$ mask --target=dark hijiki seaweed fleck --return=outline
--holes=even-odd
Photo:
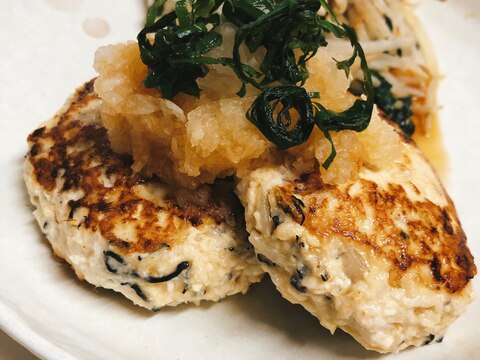
[[[274,231],[281,223],[279,216],[276,215],[272,217],[273,227]]]
[[[150,276],[142,279],[146,281],[147,282],[152,283],[156,283],[165,282],[170,280],[180,275],[180,273],[186,269],[191,265],[188,261],[184,261],[177,265],[177,266],[175,271],[165,276],[159,277],[154,277]]]
[[[68,203],[69,207],[70,207],[70,211],[68,217],[69,220],[73,219],[74,214],[78,207],[79,208],[81,205],[81,200],[76,200],[78,201],[72,200],[71,199]]]
[[[257,254],[257,258],[260,262],[264,263],[269,266],[276,266],[276,264],[265,256],[265,255],[259,253]]]
[[[112,264],[110,261],[111,258],[121,265],[126,265],[126,263],[124,259],[119,255],[111,251],[104,251],[104,262],[106,267],[109,272],[113,273],[117,273],[118,269],[112,266]]]
[[[297,234],[296,237],[295,241],[298,247],[303,248],[307,247],[306,246],[306,244],[302,241],[300,241],[300,238]]]
[[[150,301],[149,300],[148,298],[142,290],[138,284],[134,283],[133,284],[129,284],[130,286],[140,298],[146,302]]]
[[[297,273],[298,273],[300,279],[304,279],[304,278],[307,274],[309,270],[307,266],[305,265],[304,264],[301,268],[297,269]]]
[[[435,339],[435,335],[433,334],[429,334],[426,338],[426,339],[422,345],[427,345],[431,343]]]
[[[302,293],[306,293],[307,289],[305,286],[301,285],[301,281],[300,277],[298,273],[296,273],[292,275],[290,279],[290,284],[298,291]]]
[[[305,208],[305,205],[302,200],[292,195],[291,198],[292,201],[296,211],[301,217],[300,225],[304,225],[303,224],[305,220],[305,215],[302,208]]]
[[[139,278],[147,282],[152,283],[159,283],[168,281],[173,279],[180,275],[182,271],[188,268],[191,264],[187,261],[183,261],[177,265],[176,269],[171,273],[167,275],[159,277],[151,276],[144,277],[140,276],[137,272],[133,270],[129,272],[123,272],[124,274]],[[106,267],[109,272],[113,273],[117,273],[120,269],[112,263],[112,259],[117,263],[123,267],[127,266],[127,262],[118,254],[111,251],[104,251],[104,262]]]
[[[304,294],[307,290],[307,288],[301,284],[301,280],[306,276],[309,270],[307,266],[305,264],[295,271],[297,272],[293,274],[290,279],[290,284],[298,291]]]

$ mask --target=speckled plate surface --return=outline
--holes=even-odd
[[[339,332],[333,337],[302,309],[283,300],[268,281],[253,287],[248,295],[231,297],[218,304],[172,308],[154,314],[135,307],[118,295],[78,281],[68,267],[53,256],[49,246],[36,226],[22,179],[22,161],[27,149],[25,137],[43,121],[51,117],[75,88],[95,75],[92,67],[94,51],[101,45],[134,39],[141,26],[145,9],[141,0],[7,0],[0,3],[0,41],[2,52],[0,59],[0,170],[0,250],[0,327],[42,359],[256,359],[334,359],[379,358],[377,354],[365,350],[348,336]],[[480,212],[476,206],[480,198],[480,121],[477,108],[479,104],[477,88],[480,81],[478,62],[480,55],[480,4],[477,0],[441,1],[423,0],[417,11],[425,25],[438,55],[441,72],[445,75],[440,94],[440,117],[452,169],[447,187],[456,204],[474,255],[480,260],[480,228],[477,223]],[[450,328],[443,343],[405,351],[400,354],[386,356],[387,359],[475,359],[480,352],[477,330],[480,319],[480,301],[470,305],[467,313]],[[477,294],[480,288],[479,276],[475,279]]]

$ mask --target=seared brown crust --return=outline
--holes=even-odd
[[[322,238],[341,237],[345,243],[351,242],[353,246],[361,246],[388,261],[390,269],[390,282],[392,286],[399,287],[402,276],[408,270],[417,271],[418,280],[433,289],[439,290],[444,288],[453,293],[462,290],[476,273],[476,268],[471,254],[466,244],[466,238],[457,217],[453,202],[448,197],[448,204],[443,208],[429,201],[412,201],[401,185],[389,184],[387,189],[383,189],[373,182],[363,179],[359,180],[361,191],[351,191],[352,184],[343,189],[322,183],[318,174],[304,175],[287,186],[275,188],[275,199],[285,212],[290,214],[294,220],[315,234],[321,234]],[[368,233],[361,231],[361,223],[371,216],[373,222]],[[405,222],[407,231],[402,230],[394,221],[400,218]],[[430,267],[430,276],[421,270],[426,266]]]
[[[83,191],[81,199],[69,201],[70,213],[68,221],[75,221],[74,216],[80,210],[84,220],[77,225],[93,231],[99,230],[112,246],[116,247],[122,252],[152,252],[164,247],[175,247],[175,241],[179,241],[181,231],[192,225],[197,227],[212,222],[219,224],[225,221],[221,207],[211,200],[204,206],[193,204],[183,204],[181,208],[173,198],[159,205],[137,195],[138,187],[156,181],[133,173],[131,169],[132,159],[128,156],[114,153],[111,149],[105,129],[95,124],[87,125],[76,118],[83,108],[87,108],[91,102],[98,101],[98,97],[93,93],[93,79],[77,91],[68,109],[58,115],[58,121],[52,127],[48,126],[37,129],[28,138],[30,149],[28,158],[33,167],[36,180],[48,193],[61,186],[61,191]],[[131,241],[125,241],[116,236],[117,226],[128,225],[136,231]],[[160,222],[158,217],[161,210],[168,217]],[[105,184],[105,179],[112,182],[113,187]]]

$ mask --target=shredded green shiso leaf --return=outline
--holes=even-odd
[[[340,24],[325,0],[178,0],[173,10],[165,11],[166,0],[156,0],[148,11],[145,27],[137,37],[142,61],[148,66],[148,74],[144,82],[146,87],[158,89],[166,99],[172,99],[176,94],[183,93],[198,97],[201,91],[196,80],[208,74],[208,64],[218,64],[229,67],[243,83],[237,94],[242,97],[246,95],[246,85],[250,84],[261,91],[246,114],[246,118],[258,128],[266,138],[280,149],[286,149],[304,143],[309,137],[315,125],[323,132],[332,145],[332,153],[322,165],[326,170],[337,155],[329,132],[348,129],[360,132],[366,129],[370,120],[375,100],[375,91],[372,81],[372,74],[367,64],[366,57],[353,29],[344,24]],[[363,75],[361,91],[366,97],[357,99],[351,107],[345,111],[337,113],[326,108],[317,101],[321,94],[308,92],[302,87],[309,75],[306,63],[320,48],[328,45],[326,36],[329,32],[335,37],[349,40],[353,49],[351,57],[337,62],[337,68],[349,75],[351,67],[358,57]],[[231,57],[214,58],[204,55],[222,44],[222,35],[215,30],[221,22],[230,22],[238,27]],[[252,54],[260,48],[265,48],[265,54],[258,71],[243,62],[239,50],[243,43]],[[330,21],[317,14],[322,6],[329,15]]]
[[[412,136],[415,130],[415,125],[411,118],[413,114],[412,109],[412,97],[408,97],[396,98],[392,91],[392,86],[378,71],[372,70],[371,73],[374,78],[379,82],[379,86],[375,86],[375,95],[374,102],[385,114],[387,118],[396,123],[407,136]]]

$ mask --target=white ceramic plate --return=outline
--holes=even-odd
[[[47,359],[243,359],[333,359],[378,358],[377,354],[365,350],[348,336],[340,332],[333,337],[301,308],[284,301],[267,281],[253,288],[248,295],[231,297],[218,304],[172,308],[153,314],[136,307],[112,292],[100,290],[76,280],[68,266],[56,260],[34,221],[21,176],[23,157],[27,151],[25,137],[43,121],[52,116],[76,87],[95,75],[92,66],[94,50],[105,44],[133,39],[142,23],[144,9],[142,0],[9,0],[0,2],[0,70],[0,170],[0,326],[14,338],[40,357]],[[480,198],[480,126],[478,88],[480,81],[477,60],[480,56],[480,4],[477,0],[441,1],[423,0],[418,10],[438,54],[441,70],[446,77],[441,86],[440,102],[443,106],[440,116],[452,169],[448,188],[456,204],[474,254],[479,259],[480,250],[477,202]],[[477,328],[480,321],[480,301],[469,306],[468,312],[451,327],[443,343],[405,351],[397,355],[388,355],[387,359],[474,359],[480,351]]]

